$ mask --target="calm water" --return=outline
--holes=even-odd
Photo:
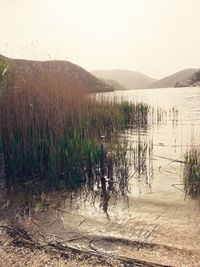
[[[191,145],[191,140],[195,141],[196,145],[200,145],[200,88],[170,88],[168,89],[130,90],[103,94],[110,98],[114,97],[119,99],[123,98],[132,101],[143,101],[147,103],[156,110],[162,108],[166,111],[161,124],[154,123],[144,130],[139,131],[127,131],[127,136],[131,144],[136,145],[139,139],[148,142],[153,142],[153,152],[151,158],[148,162],[147,170],[148,182],[145,175],[138,176],[134,176],[130,179],[128,199],[124,198],[117,200],[117,204],[111,202],[109,210],[109,220],[99,207],[99,202],[93,204],[83,195],[78,197],[75,202],[65,206],[65,209],[69,208],[68,212],[62,213],[62,218],[64,222],[64,232],[68,238],[72,236],[74,240],[78,237],[74,244],[89,249],[93,249],[127,257],[139,258],[144,260],[177,266],[199,266],[200,258],[200,208],[198,203],[189,199],[184,193],[182,178],[184,154]],[[55,228],[51,231],[55,234]],[[172,112],[177,109],[179,112]],[[129,243],[124,241],[129,239]]]
[[[168,88],[166,89],[158,89],[138,90],[120,91],[112,93],[108,93],[104,94],[106,97],[118,99],[122,99],[135,102],[142,101],[148,104],[155,110],[165,109],[162,123],[157,123],[156,118],[153,125],[143,131],[140,132],[140,141],[142,139],[148,142],[149,140],[153,142],[153,153],[152,174],[148,173],[153,177],[151,188],[147,186],[145,191],[144,185],[140,184],[140,188],[142,185],[144,189],[138,188],[138,197],[149,198],[153,200],[157,198],[162,198],[162,200],[175,202],[180,196],[175,188],[178,187],[180,192],[183,190],[182,179],[182,165],[175,160],[184,161],[184,154],[190,147],[193,141],[196,145],[200,145],[200,88]],[[131,143],[138,143],[138,131],[134,132],[129,132],[128,137]],[[137,185],[134,183],[131,196],[137,196]]]

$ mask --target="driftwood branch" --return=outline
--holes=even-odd
[[[47,237],[41,236],[36,239],[33,236],[23,229],[12,226],[5,226],[0,226],[0,228],[3,228],[13,241],[12,242],[13,245],[22,247],[22,246],[26,247],[30,247],[39,249],[43,249],[52,253],[57,253],[66,258],[70,256],[82,256],[82,260],[88,259],[92,257],[96,257],[99,262],[107,264],[110,266],[122,266],[127,267],[131,266],[138,267],[169,267],[171,266],[156,264],[140,260],[122,257],[115,255],[107,253],[101,252],[97,249],[91,245],[88,249],[82,249],[78,247],[72,246],[65,241],[67,240],[62,240],[58,238],[51,236],[45,236]],[[112,258],[112,264],[110,262]]]

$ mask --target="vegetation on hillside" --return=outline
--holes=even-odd
[[[119,90],[127,90],[127,88],[118,82],[114,80],[110,79],[106,79],[102,78],[101,80],[106,84],[108,84],[108,85],[113,87],[114,89],[114,90],[118,91]]]
[[[53,83],[57,86],[62,87],[64,86],[67,90],[84,91],[90,93],[112,91],[115,89],[110,85],[105,83],[88,72],[84,69],[79,66],[67,61],[59,61],[55,60],[47,61],[37,61],[17,59],[11,59],[0,55],[0,67],[6,63],[9,68],[14,69],[15,75],[19,77],[20,76],[27,82],[33,83],[34,78],[36,83],[35,86],[43,84],[45,80],[49,83]]]
[[[186,79],[179,81],[176,85],[176,87],[189,87],[200,86],[200,71],[198,71],[196,72],[192,75]]]
[[[178,72],[174,73],[159,80],[153,83],[148,87],[151,88],[165,88],[176,87],[179,82],[183,80],[186,80],[198,70],[199,69],[185,69]]]

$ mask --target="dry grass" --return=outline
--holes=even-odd
[[[117,103],[104,100],[97,100],[88,96],[87,83],[78,88],[73,88],[70,82],[70,75],[67,80],[63,72],[63,64],[59,65],[61,69],[52,68],[50,61],[45,66],[33,62],[28,63],[22,61],[18,69],[17,60],[9,64],[9,69],[2,82],[0,89],[1,93],[0,102],[0,148],[4,155],[5,162],[6,184],[9,189],[19,186],[37,194],[50,188],[59,189],[69,185],[75,187],[82,184],[88,184],[92,189],[96,182],[102,188],[106,186],[104,176],[108,177],[113,183],[113,179],[125,179],[120,172],[120,166],[127,165],[126,156],[126,145],[120,144],[117,140],[117,134],[122,130],[131,125],[146,125],[149,107],[141,103],[133,104],[127,102]],[[105,136],[107,142],[106,146],[101,143],[101,135]],[[109,157],[113,152],[116,157]]]

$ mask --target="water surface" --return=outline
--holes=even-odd
[[[200,205],[185,195],[182,181],[184,154],[191,147],[191,139],[196,145],[200,145],[200,88],[169,88],[165,89],[132,90],[106,93],[103,95],[109,98],[124,99],[136,102],[142,101],[150,105],[155,111],[163,109],[162,120],[153,119],[148,128],[137,130],[127,130],[126,135],[128,139],[133,146],[142,141],[153,143],[153,151],[147,161],[146,174],[134,174],[129,181],[129,189],[128,198],[111,199],[109,209],[109,218],[104,214],[97,201],[92,204],[92,198],[87,197],[83,194],[76,196],[76,201],[66,203],[65,210],[61,215],[64,225],[63,233],[71,236],[77,241],[77,245],[100,251],[104,251],[124,256],[144,259],[174,266],[199,266],[200,254]]]

